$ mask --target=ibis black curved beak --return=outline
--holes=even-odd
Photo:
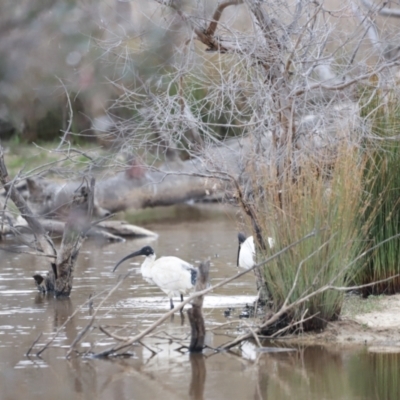
[[[140,249],[139,251],[137,251],[128,255],[119,261],[115,266],[113,270],[114,273],[118,266],[128,259],[138,256],[142,255],[142,253]]]

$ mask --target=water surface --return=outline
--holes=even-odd
[[[246,342],[236,351],[214,355],[210,350],[203,355],[190,355],[180,346],[188,344],[189,330],[187,318],[182,322],[179,314],[162,325],[156,336],[145,340],[146,347],[137,345],[130,348],[131,357],[107,360],[75,357],[65,360],[66,348],[91,318],[91,309],[86,306],[71,319],[50,348],[43,353],[42,358],[24,356],[33,342],[43,332],[39,343],[45,343],[76,309],[92,296],[112,288],[118,279],[112,272],[113,264],[123,256],[148,244],[154,248],[158,256],[175,255],[193,263],[211,257],[211,282],[214,284],[236,273],[237,232],[238,224],[234,211],[212,206],[191,206],[185,205],[162,211],[163,220],[144,223],[145,227],[159,233],[157,240],[142,239],[113,244],[102,244],[91,241],[85,243],[80,254],[71,299],[57,300],[38,293],[33,284],[32,274],[48,270],[43,259],[24,254],[16,254],[0,251],[0,400],[39,399],[159,399],[353,399],[399,399],[399,355],[370,353],[367,347],[342,350],[315,346],[295,349],[290,352],[262,353],[253,342]],[[102,304],[97,322],[113,332],[118,326],[120,335],[134,335],[152,323],[169,308],[168,300],[159,289],[148,285],[141,277],[139,270],[141,259],[133,259],[120,266],[117,272],[123,274],[130,270],[132,275]],[[206,340],[212,348],[229,341],[231,335],[239,334],[253,319],[243,319],[237,330],[215,329],[218,324],[237,319],[244,305],[255,298],[255,278],[250,274],[206,296],[204,312],[209,332]],[[100,351],[109,347],[115,341],[94,329],[82,342],[79,351]],[[223,313],[229,307],[233,309],[231,317],[226,318]],[[93,308],[97,307],[103,297],[93,299]]]

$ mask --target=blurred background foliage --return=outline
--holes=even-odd
[[[58,140],[69,123],[68,96],[74,113],[70,131],[76,134],[71,139],[75,141],[93,139],[97,131],[107,129],[111,122],[108,111],[116,98],[121,95],[120,85],[131,85],[138,77],[145,80],[154,73],[154,69],[168,60],[173,49],[174,30],[166,31],[162,25],[156,27],[153,22],[139,16],[149,13],[157,14],[157,5],[150,2],[131,2],[115,0],[90,1],[56,0],[23,0],[18,2],[6,1],[0,3],[0,138],[28,141]],[[140,35],[148,29],[152,33],[145,38]],[[130,111],[125,109],[123,115],[129,117]],[[117,116],[122,110],[116,109]]]

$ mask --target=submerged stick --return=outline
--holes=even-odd
[[[151,325],[138,334],[130,338],[128,342],[117,345],[99,353],[92,355],[95,357],[101,358],[102,357],[107,357],[121,350],[130,346],[134,343],[139,341],[151,332],[176,312],[181,310],[185,305],[192,301],[196,297],[204,295],[237,279],[253,270],[253,269],[267,264],[278,257],[291,248],[305,240],[316,235],[319,231],[315,230],[297,241],[289,245],[268,258],[252,267],[241,272],[201,291],[193,294],[189,297],[177,305],[172,309],[163,315]]]
[[[204,347],[205,335],[205,325],[202,310],[204,294],[193,299],[191,303],[193,307],[187,311],[191,327],[191,341],[189,347],[189,352],[202,352]],[[196,282],[195,288],[195,292],[200,292],[207,288],[209,275],[210,261],[206,261],[201,263],[199,267],[199,275]]]

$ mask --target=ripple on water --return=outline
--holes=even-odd
[[[41,359],[37,358],[33,359],[28,359],[20,360],[14,367],[14,369],[22,369],[32,367],[43,368],[47,368],[49,367],[47,363]]]
[[[0,310],[0,315],[5,315],[10,316],[8,315],[25,314],[35,314],[44,313],[45,311],[44,309],[36,308],[12,308],[4,309],[4,308]]]
[[[0,290],[0,295],[17,295],[24,294],[37,293],[38,291],[37,289],[25,290],[21,290],[11,289],[13,290],[7,289],[9,290]]]
[[[156,310],[169,308],[169,302],[166,297],[158,296],[153,296],[151,297],[137,297],[121,300],[116,304],[116,308],[150,309]],[[232,296],[206,296],[204,299],[203,308],[222,308],[230,306],[243,306],[243,304],[255,302],[256,296],[238,295],[234,295]]]

